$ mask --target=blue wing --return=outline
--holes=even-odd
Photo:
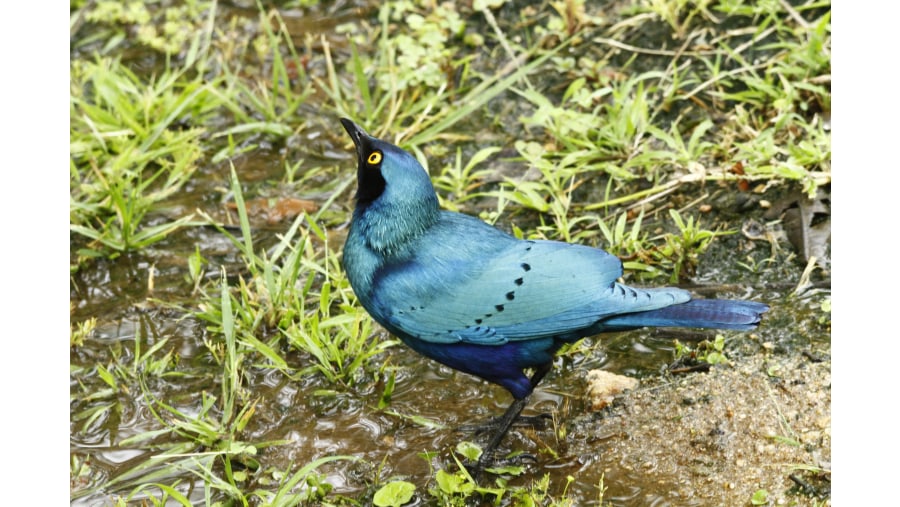
[[[622,274],[622,265],[618,258],[599,249],[552,241],[519,241],[482,223],[485,234],[499,234],[503,237],[482,238],[473,233],[469,222],[465,239],[448,231],[446,237],[454,238],[447,242],[435,241],[434,234],[429,234],[428,247],[416,246],[415,255],[381,270],[375,277],[375,305],[382,324],[392,330],[432,343],[470,343],[484,345],[500,345],[508,342],[567,335],[585,329],[608,316],[656,309],[690,300],[688,292],[673,288],[649,290],[635,289],[615,283]]]

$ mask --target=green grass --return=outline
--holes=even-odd
[[[303,70],[303,65],[282,18],[277,11],[260,11],[258,25],[263,31],[256,39],[245,41],[216,60],[223,73],[223,86],[215,91],[222,101],[223,107],[231,113],[232,126],[215,132],[213,138],[226,138],[229,144],[213,157],[214,161],[233,157],[241,152],[251,152],[259,146],[251,141],[261,136],[268,138],[285,138],[303,127],[303,123],[297,124],[297,119],[302,116],[300,109],[313,92],[312,83]]]
[[[557,239],[600,246],[622,257],[629,279],[677,282],[691,277],[716,239],[737,232],[698,212],[700,201],[669,203],[682,190],[752,193],[776,187],[812,195],[831,182],[830,2],[813,2],[790,8],[786,2],[635,0],[603,12],[580,0],[524,8],[502,1],[473,3],[385,2],[370,12],[342,16],[334,30],[307,36],[292,32],[289,14],[261,1],[251,16],[233,16],[215,2],[188,1],[178,5],[77,1],[72,7],[73,50],[70,98],[70,223],[73,271],[93,269],[89,259],[116,259],[126,252],[152,265],[158,248],[187,227],[204,226],[226,238],[234,253],[231,263],[216,262],[198,246],[184,256],[184,294],[152,302],[206,327],[198,343],[216,370],[211,388],[176,402],[158,398],[156,385],[194,381],[207,374],[181,363],[171,340],[154,337],[149,322],[126,341],[116,341],[101,360],[72,359],[72,432],[87,434],[115,423],[135,405],[152,413],[155,428],[110,443],[149,453],[121,476],[106,477],[88,460],[72,454],[72,483],[100,481],[83,489],[73,485],[73,499],[102,490],[120,495],[118,503],[188,504],[187,483],[200,484],[205,504],[368,503],[372,497],[347,499],[333,493],[318,468],[347,456],[323,457],[291,467],[268,465],[258,451],[284,442],[248,439],[247,429],[257,416],[260,395],[248,381],[252,372],[275,370],[290,381],[315,383],[318,397],[348,396],[413,424],[434,425],[390,408],[397,368],[384,361],[394,345],[360,308],[340,265],[339,237],[347,220],[355,178],[352,158],[334,159],[349,146],[336,120],[348,115],[372,133],[410,149],[430,171],[443,207],[479,216],[521,237]],[[565,505],[577,503],[567,488],[579,478],[545,476],[526,485],[512,468],[499,471],[490,487],[475,484],[460,463],[457,449],[415,494],[439,505],[459,505],[479,499],[506,505]],[[268,235],[247,214],[245,197],[270,196],[272,191],[316,195],[317,211],[301,214]],[[237,226],[226,225],[208,201],[173,217],[171,202],[193,185],[209,185],[209,194],[236,205]],[[365,477],[376,505],[398,505],[409,499],[409,478]],[[236,162],[271,153],[280,153],[279,175],[261,181],[237,176]],[[71,324],[70,341],[73,357],[95,337],[97,318],[85,318]],[[290,2],[325,19],[334,14],[316,2]],[[709,363],[724,358],[721,341],[699,351]],[[776,262],[748,257],[747,270],[759,271]]]
[[[96,61],[75,61],[72,72],[70,183],[71,187],[70,218],[72,231],[94,241],[83,254],[91,256],[141,249],[157,242],[192,219],[190,215],[148,227],[143,221],[159,204],[179,191],[195,172],[204,151],[200,139],[204,132],[202,127],[182,129],[173,124],[188,111],[200,121],[221,105],[209,91],[209,86],[200,79],[184,79],[185,69],[170,70],[149,81],[139,78],[118,60],[101,59]]]
[[[219,224],[214,224],[238,249],[246,263],[235,288],[221,285],[216,292],[205,292],[197,317],[210,323],[215,331],[230,329],[236,336],[241,349],[260,355],[254,362],[293,375],[287,359],[279,352],[282,342],[314,357],[313,365],[300,370],[297,374],[319,372],[331,383],[350,387],[365,370],[373,371],[371,358],[396,342],[376,340],[372,324],[358,306],[335,253],[327,248],[328,240],[326,232],[317,225],[317,216],[300,215],[272,248],[260,251],[254,240],[239,180],[232,169],[232,190],[237,206],[241,235],[237,238]],[[208,342],[207,346],[218,359],[224,352],[218,342]],[[215,295],[222,292],[221,301]]]

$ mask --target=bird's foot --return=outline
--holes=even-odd
[[[481,455],[477,462],[465,464],[466,469],[476,482],[483,472],[492,472],[500,474],[508,467],[524,466],[526,464],[535,464],[538,460],[536,455],[528,453],[519,453],[495,460],[491,454],[486,452]]]
[[[546,428],[548,422],[552,420],[552,415],[544,413],[534,416],[518,416],[512,424],[512,427],[528,427],[537,430],[542,430]],[[468,424],[458,427],[459,431],[475,433],[476,435],[491,431],[495,431],[500,427],[503,422],[503,417],[494,417],[484,422],[476,424]]]

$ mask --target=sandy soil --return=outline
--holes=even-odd
[[[612,405],[596,413],[593,421],[595,434],[607,436],[604,440],[603,461],[644,476],[642,482],[659,485],[656,491],[645,491],[646,499],[655,498],[669,505],[751,505],[750,500],[758,490],[767,490],[766,505],[830,505],[831,415],[831,358],[792,354],[788,356],[762,353],[712,368],[709,372],[646,379],[636,388],[618,396]],[[811,487],[803,495],[801,483]]]

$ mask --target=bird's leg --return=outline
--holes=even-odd
[[[484,450],[474,468],[471,470],[473,478],[477,478],[478,474],[493,461],[493,455],[496,449],[499,445],[513,423],[520,414],[527,403],[529,396],[515,400],[508,408],[497,424],[497,430]],[[533,390],[551,368],[552,363],[538,366],[529,380]]]
[[[490,432],[492,434],[499,426],[503,416],[497,416],[488,420],[477,423],[460,425],[456,429],[462,432],[466,432],[478,435]],[[550,414],[544,413],[531,416],[519,415],[512,423],[511,428],[517,426],[526,426],[535,429],[540,429],[545,427],[552,418]]]

